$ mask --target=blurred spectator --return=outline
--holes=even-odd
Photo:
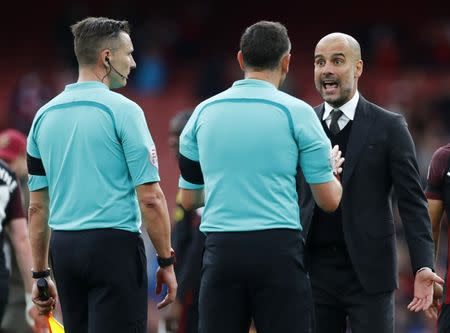
[[[217,47],[213,47],[206,56],[205,54],[198,63],[197,75],[195,79],[196,84],[195,89],[196,98],[203,100],[208,98],[224,90],[229,86],[225,79],[225,73],[223,69],[225,61],[223,56]]]
[[[371,54],[372,58],[373,66],[379,68],[384,68],[384,70],[390,70],[397,69],[399,64],[400,59],[400,55],[399,44],[391,27],[385,26],[376,26],[372,31],[371,39],[372,49]]]
[[[426,63],[429,67],[438,69],[449,68],[450,64],[450,21],[437,19],[424,24],[421,30],[421,34],[419,49],[423,49],[426,53],[427,56]]]
[[[438,247],[440,239],[441,222],[444,214],[450,215],[450,142],[446,145],[441,147],[435,151],[430,163],[427,178],[427,184],[426,193],[428,201],[428,209],[433,229],[433,239],[435,243],[435,259],[438,255]],[[434,318],[439,314],[438,325],[438,333],[445,333],[450,331],[450,297],[449,290],[450,278],[446,271],[445,292],[444,296],[441,286],[435,286],[434,291],[434,301],[431,309],[426,312],[429,317]]]
[[[40,75],[36,72],[29,72],[20,79],[18,84],[14,91],[12,99],[12,104],[10,116],[11,118],[11,126],[24,133],[28,133],[30,127],[36,111],[50,99],[51,91],[43,81]]]
[[[135,86],[139,93],[146,94],[153,94],[161,92],[166,87],[167,79],[167,69],[162,52],[157,46],[148,45],[138,57],[139,64],[136,68],[135,73],[136,77],[134,81],[135,82]]]
[[[175,268],[178,284],[178,288],[177,301],[172,305],[167,320],[172,332],[181,333],[198,333],[198,299],[200,284],[200,277],[202,257],[205,235],[199,229],[202,209],[198,209],[193,211],[188,211],[183,208],[177,195],[175,211],[173,215],[174,223],[172,237],[173,248],[177,254],[177,263]],[[169,136],[169,145],[174,156],[178,159],[179,151],[179,137],[192,112],[190,111],[181,111],[174,116],[170,121]]]
[[[48,332],[45,317],[39,316],[37,310],[31,301],[31,294],[32,280],[30,271],[32,267],[31,254],[31,249],[28,237],[28,229],[22,202],[20,181],[25,179],[27,174],[26,159],[26,137],[18,131],[13,129],[8,129],[0,133],[0,324],[8,301],[9,277],[9,270],[6,265],[6,258],[3,250],[5,235],[8,236],[16,257],[22,278],[24,288],[13,288],[14,292],[20,292],[11,296],[15,298],[9,303],[10,310],[4,321],[0,326],[3,333],[22,333],[37,332],[41,333]]]
[[[177,22],[179,22],[179,34],[174,49],[177,62],[186,66],[190,66],[192,63],[197,61],[201,50],[210,49],[207,41],[204,39],[208,26],[206,22],[207,18],[211,16],[211,4],[207,2],[195,0],[188,3],[184,3],[181,9]]]

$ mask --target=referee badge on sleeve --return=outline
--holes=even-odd
[[[156,148],[154,144],[149,150],[149,159],[152,165],[158,169],[158,158]]]

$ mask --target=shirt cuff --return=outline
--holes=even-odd
[[[432,273],[433,270],[431,268],[427,267],[423,267],[419,269],[416,271],[416,274],[424,270],[430,270]]]

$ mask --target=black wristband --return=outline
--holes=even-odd
[[[158,265],[162,268],[164,268],[175,264],[176,260],[175,254],[174,250],[171,250],[171,256],[167,258],[162,258],[157,255],[157,259]]]
[[[34,279],[45,278],[50,276],[50,268],[47,269],[43,271],[32,271],[32,278]]]

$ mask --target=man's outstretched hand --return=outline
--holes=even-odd
[[[416,312],[428,310],[433,303],[434,283],[442,285],[445,281],[441,278],[429,268],[426,268],[416,273],[414,284],[414,297],[407,307],[408,310]]]

